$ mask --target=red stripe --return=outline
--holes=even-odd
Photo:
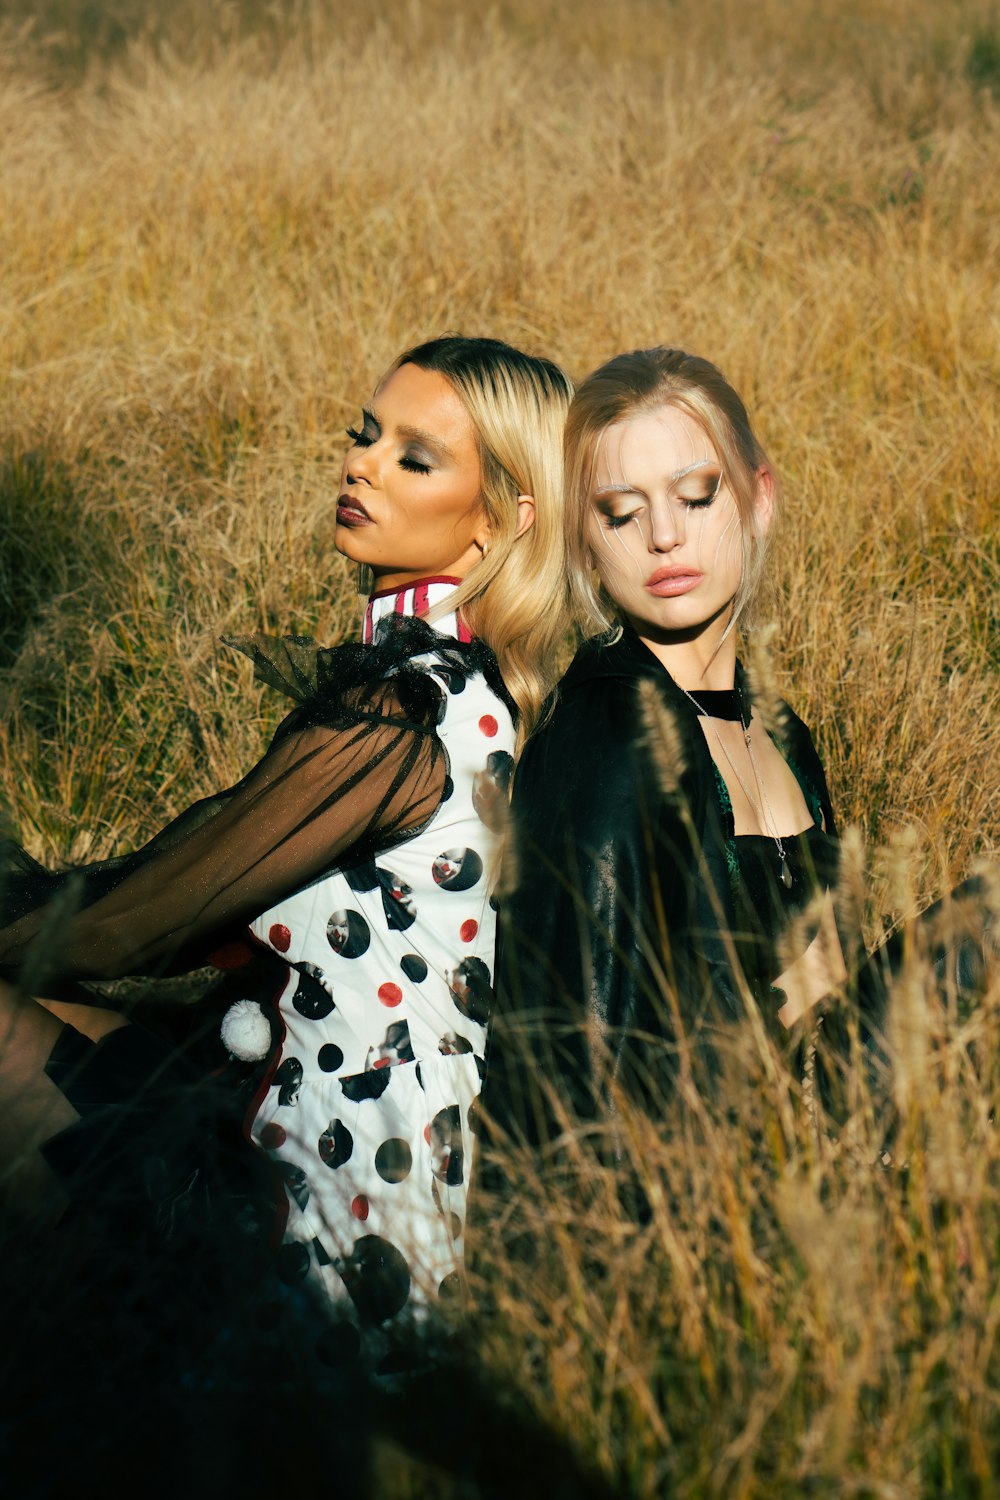
[[[406,595],[409,590],[409,585],[407,588],[400,589],[396,596],[393,612],[398,615],[403,615],[406,611]]]
[[[436,584],[448,584],[456,587],[462,581],[454,576],[442,575],[440,576],[432,576],[422,579],[415,580],[411,583],[404,586],[404,590],[413,587],[417,584],[425,584],[429,586]],[[373,592],[370,597],[371,601],[396,594],[401,591],[397,588],[388,588]]]
[[[461,614],[457,615],[458,640],[462,643],[471,643],[474,638],[472,633]]]
[[[429,602],[429,583],[425,582],[421,582],[414,586],[414,601],[413,610],[414,614],[421,617],[426,614]]]
[[[366,608],[363,630],[363,644],[372,644],[374,631],[373,622],[373,607],[370,601]]]

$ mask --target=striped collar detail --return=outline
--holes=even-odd
[[[362,639],[365,644],[372,644],[377,626],[381,620],[392,614],[422,617],[430,610],[449,598],[460,583],[459,579],[448,577],[432,577],[413,582],[401,588],[376,591],[370,596],[365,613]],[[472,641],[472,635],[464,621],[452,611],[444,614],[434,621],[433,628],[443,635],[455,636],[463,643]]]

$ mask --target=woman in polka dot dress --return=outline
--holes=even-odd
[[[225,967],[248,941],[283,967],[269,1029],[277,1040],[248,1122],[250,1136],[278,1167],[288,1201],[281,1268],[340,1302],[349,1296],[362,1322],[379,1325],[427,1306],[460,1277],[472,1130],[492,987],[495,924],[490,892],[516,741],[536,723],[548,683],[544,672],[564,624],[564,579],[561,510],[561,432],[571,388],[559,368],[496,341],[449,336],[409,350],[389,369],[350,437],[336,509],[336,547],[375,580],[361,642],[323,650],[297,637],[241,641],[261,676],[297,701],[264,758],[237,786],[192,808],[138,853],[67,876],[49,875],[17,851],[6,883],[0,966],[35,994],[54,993],[67,981],[182,972],[215,957]],[[99,1125],[106,1163],[109,1122],[129,1114],[138,1081],[158,1073],[161,1099],[175,1072],[148,1033],[110,1012],[58,998],[33,1001],[0,983],[0,1018],[12,1039],[0,1056],[0,1149],[19,1162],[7,1179],[15,1196],[50,1192],[57,1182],[74,1198]],[[247,1057],[246,1020],[262,1017],[241,1001],[223,1024],[229,1047]],[[116,1131],[126,1165],[137,1116]],[[134,1161],[135,1203],[148,1188]]]
[[[288,1279],[309,1275],[335,1300],[348,1288],[376,1321],[427,1301],[456,1282],[461,1257],[472,1126],[491,999],[495,929],[489,890],[500,799],[505,799],[515,748],[514,714],[502,682],[453,613],[440,618],[436,628],[455,638],[447,646],[427,633],[429,650],[408,659],[406,670],[424,673],[434,686],[440,800],[421,830],[379,854],[355,848],[349,863],[281,899],[251,924],[255,937],[283,957],[289,968],[279,1003],[283,1039],[253,1106],[252,1137],[281,1166],[289,1201],[282,1270]],[[387,643],[372,652],[392,652],[414,611],[447,601],[456,581],[441,579],[377,592],[368,605],[364,636]]]

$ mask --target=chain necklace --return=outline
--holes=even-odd
[[[753,751],[750,723],[750,711],[745,708],[741,693],[733,691],[739,715],[726,713],[723,717],[737,719],[740,723],[759,799],[754,799],[732,758],[726,748],[711,715],[709,703],[699,702],[697,697],[677,684],[701,717],[706,718],[722,754],[728,763],[760,825],[774,841],[779,858],[780,879],[785,889],[791,889],[793,881],[782,839],[776,831],[777,825],[766,791],[761,781]],[[728,694],[705,694],[701,696],[707,700],[728,698]],[[767,820],[762,809],[766,809]]]

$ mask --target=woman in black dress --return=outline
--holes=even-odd
[[[602,632],[584,643],[557,691],[554,711],[527,747],[516,772],[513,805],[516,857],[502,915],[500,983],[483,1105],[488,1118],[514,1136],[537,1143],[631,1095],[657,1109],[692,1058],[717,1068],[720,1037],[754,1006],[779,1036],[834,993],[860,998],[862,1036],[877,1071],[884,987],[853,933],[836,919],[837,833],[824,771],[807,728],[784,703],[756,703],[737,653],[737,629],[761,576],[777,502],[776,478],[737,394],[712,364],[675,349],[657,348],[616,357],[582,383],[571,405],[566,440],[569,546],[578,620]],[[959,982],[974,986],[982,951],[972,942],[961,949]]]

